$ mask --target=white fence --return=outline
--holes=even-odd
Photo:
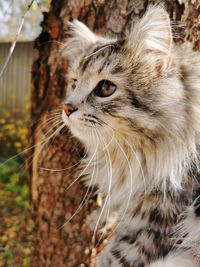
[[[0,108],[4,108],[10,111],[13,115],[17,114],[23,114],[26,108],[27,104],[29,104],[30,99],[31,83],[31,70],[33,58],[33,42],[22,42],[17,44],[5,71],[0,79]],[[0,66],[1,68],[3,63],[4,63],[9,51],[11,44],[9,43],[0,43]]]

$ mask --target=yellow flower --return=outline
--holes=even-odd
[[[19,129],[18,134],[19,132],[19,136],[23,137],[22,138],[26,136],[28,132],[28,129],[24,128],[20,128],[22,129]]]
[[[21,147],[21,143],[19,142],[15,142],[14,144],[16,148],[20,148]]]
[[[2,118],[1,120],[0,118],[0,123],[3,124],[7,121],[6,120]]]
[[[14,130],[15,128],[16,127],[12,124],[6,124],[5,127],[5,129],[10,130]]]

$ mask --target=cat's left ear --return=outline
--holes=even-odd
[[[77,55],[86,50],[90,45],[95,43],[100,38],[92,32],[86,25],[76,19],[72,21],[74,22],[68,22],[69,27],[68,34],[69,32],[69,37],[63,50],[64,50],[63,54],[70,59],[75,59],[73,58],[78,56]]]
[[[158,67],[162,70],[166,70],[169,65],[171,61],[172,43],[173,38],[172,37],[172,33],[169,16],[168,14],[162,6],[150,6],[147,11],[143,18],[136,24],[128,38],[129,46],[133,46],[135,54],[147,60],[151,64],[153,64]]]

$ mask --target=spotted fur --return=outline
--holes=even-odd
[[[112,39],[97,36],[80,22],[76,21],[71,24],[70,36],[63,53],[70,61],[68,76],[68,87],[65,105],[75,106],[77,110],[68,116],[63,112],[63,120],[69,127],[72,133],[83,142],[87,151],[87,159],[83,161],[84,180],[91,187],[96,187],[104,196],[102,211],[96,225],[107,213],[118,212],[117,233],[109,243],[98,259],[96,267],[195,267],[200,266],[199,258],[200,236],[200,175],[199,164],[200,110],[200,55],[188,45],[176,47],[173,43],[169,17],[165,10],[160,6],[149,7],[146,14],[132,29],[129,35],[122,40]],[[94,90],[101,80],[111,81],[118,89],[108,97],[100,97],[95,95]]]

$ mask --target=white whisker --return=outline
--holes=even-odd
[[[96,154],[98,148],[98,144],[97,146],[94,153],[90,159],[87,165],[86,166],[77,178],[64,190],[66,191],[77,181],[80,179],[80,178],[88,168],[93,160]]]
[[[132,170],[129,159],[128,158],[122,147],[119,143],[115,137],[115,141],[118,146],[119,147],[127,162],[129,168],[130,174],[130,189],[129,193],[126,207],[118,223],[115,227],[111,232],[110,234],[112,234],[113,231],[117,229],[120,224],[123,220],[126,214],[129,207],[129,205],[133,191],[133,179]]]
[[[93,240],[95,240],[95,237],[98,227],[100,221],[103,213],[109,200],[110,200],[110,195],[112,183],[112,174],[113,176],[112,169],[112,164],[110,154],[108,149],[102,137],[101,137],[102,139],[99,138],[100,142],[102,143],[104,148],[107,153],[107,156],[105,155],[106,162],[108,173],[108,191],[103,205],[94,229],[93,234]],[[99,136],[99,132],[97,130],[97,135]],[[108,159],[107,157],[108,156]]]
[[[42,170],[48,171],[55,172],[65,171],[74,167],[80,164],[84,158],[86,158],[88,152],[87,151],[84,155],[78,162],[71,166],[65,168],[59,169],[54,169],[50,168],[40,167],[41,171]]]
[[[57,230],[60,230],[62,228],[74,218],[87,203],[93,191],[95,182],[96,181],[96,177],[97,175],[95,176],[95,180],[94,178],[96,167],[96,159],[95,162],[92,174],[89,185],[88,186],[87,190],[81,202],[76,210],[72,216]],[[96,152],[95,154],[95,159],[96,157]],[[91,189],[91,187],[92,183],[93,185]],[[90,189],[91,191],[89,194]]]

